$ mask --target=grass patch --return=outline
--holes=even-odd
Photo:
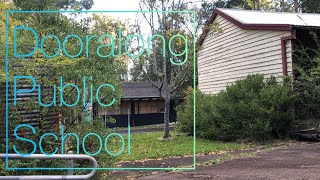
[[[170,157],[179,156],[184,156],[193,155],[194,147],[193,137],[187,136],[183,134],[178,134],[171,131],[172,140],[158,140],[162,136],[162,132],[154,132],[150,133],[142,134],[137,134],[131,135],[131,155],[128,155],[127,146],[127,136],[125,136],[125,140],[126,144],[124,152],[121,155],[117,156],[117,161],[128,161],[150,159],[154,159]],[[202,154],[217,153],[225,151],[237,150],[244,149],[252,147],[252,145],[248,145],[239,143],[227,143],[196,138],[196,154]]]

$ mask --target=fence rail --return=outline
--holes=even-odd
[[[68,171],[68,175],[30,175],[22,176],[24,175],[14,176],[0,176],[0,180],[41,180],[59,180],[63,179],[68,180],[73,180],[77,179],[78,180],[85,179],[89,179],[93,177],[95,175],[96,171],[97,170],[93,169],[92,170],[89,174],[83,175],[70,175],[70,171]],[[41,159],[39,160],[48,159],[56,159],[75,160],[88,160],[92,162],[93,168],[97,168],[98,164],[96,160],[92,157],[87,155],[81,155],[67,154],[63,155],[61,154],[53,155],[47,156],[49,155],[39,154],[35,154],[27,156],[23,156],[16,154],[8,154],[8,158],[11,159]],[[6,154],[0,154],[0,159],[6,159]],[[72,166],[70,167],[69,165],[70,170],[72,170]],[[68,165],[72,164],[69,161]]]

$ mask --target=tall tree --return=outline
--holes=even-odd
[[[10,68],[15,68],[12,63],[23,64],[24,69],[9,69],[10,75],[15,74],[25,75],[26,74],[36,77],[38,82],[44,86],[49,86],[52,90],[53,84],[57,84],[61,75],[64,83],[76,84],[79,88],[84,85],[83,78],[86,75],[89,82],[89,76],[93,76],[92,84],[94,90],[102,84],[107,83],[114,85],[116,92],[111,94],[109,88],[102,88],[99,94],[101,102],[107,104],[112,97],[120,99],[120,81],[119,70],[125,68],[124,57],[118,57],[118,59],[111,57],[102,57],[97,55],[96,50],[103,42],[92,41],[86,46],[80,55],[75,58],[67,57],[62,49],[57,49],[57,41],[53,38],[48,38],[43,45],[47,54],[51,55],[58,51],[62,52],[52,58],[45,58],[39,48],[28,61],[12,61]],[[83,18],[78,21],[72,17],[66,16],[62,13],[13,13],[12,20],[9,24],[19,21],[24,25],[33,28],[36,32],[38,36],[38,45],[40,45],[42,39],[45,35],[52,34],[57,36],[62,43],[67,35],[75,34],[81,37],[82,42],[86,42],[86,36],[95,35],[102,32],[91,26],[97,24],[98,20],[100,25],[104,24],[99,19],[97,15],[96,18]],[[13,0],[18,9],[24,10],[31,8],[35,10],[68,8],[73,9],[90,8],[92,4],[90,5],[91,0],[77,1],[57,1],[49,0],[41,1],[33,0],[27,1]],[[79,103],[74,108],[54,106],[53,108],[33,107],[36,109],[43,109],[41,114],[45,115],[49,110],[59,112],[64,119],[67,125],[72,125],[82,118],[81,114],[84,108],[83,103]],[[35,39],[31,33],[22,31],[17,32],[18,43],[17,48],[20,53],[24,52],[29,53],[33,47]],[[66,44],[68,53],[74,55],[79,52],[79,41],[75,38],[69,38]],[[73,102],[77,93],[75,88],[67,88],[64,97],[67,102]],[[52,91],[43,91],[41,95],[46,103],[51,101],[53,96]],[[116,29],[121,22],[108,23],[102,28]],[[84,53],[88,47],[88,56]],[[97,103],[96,98],[94,98],[94,104]],[[8,47],[13,47],[11,43]],[[61,87],[57,85],[58,90]],[[63,6],[61,2],[65,2]],[[107,51],[111,49],[105,48]]]
[[[300,7],[302,11],[302,12],[307,13],[320,13],[320,1],[318,0],[300,0]]]
[[[158,88],[165,103],[164,120],[164,129],[163,138],[166,139],[170,137],[169,130],[171,100],[175,97],[176,93],[185,82],[189,81],[193,73],[192,69],[193,65],[193,34],[194,36],[192,25],[190,22],[192,19],[192,15],[183,13],[164,13],[159,11],[181,11],[192,7],[191,3],[181,0],[162,0],[158,1],[150,0],[140,0],[140,9],[144,11],[141,17],[148,23],[148,31],[150,31],[150,37],[156,37],[158,34],[164,38],[153,38],[150,56],[146,55],[134,60],[134,63],[143,71],[144,75],[154,86]],[[145,13],[145,11],[158,11],[151,13]],[[171,39],[174,35],[179,36],[179,37]],[[138,33],[141,33],[141,28],[138,28]],[[147,26],[142,28],[146,30]]]
[[[26,123],[24,116],[17,112],[22,110],[28,113],[32,113],[32,119],[26,119],[33,125],[41,127],[34,129],[41,131],[36,134],[26,134],[22,130],[22,134],[34,140],[39,140],[41,134],[55,119],[44,118],[50,112],[59,113],[61,120],[65,120],[65,130],[67,133],[70,127],[75,128],[77,123],[83,119],[83,111],[84,107],[81,101],[71,108],[65,106],[59,107],[59,92],[61,88],[59,81],[61,75],[63,78],[63,84],[74,84],[78,86],[82,94],[85,94],[82,88],[84,84],[82,80],[85,75],[87,78],[87,88],[92,85],[94,92],[100,84],[109,83],[115,86],[116,93],[111,92],[110,88],[102,87],[99,96],[101,102],[105,104],[110,103],[112,98],[119,100],[121,95],[119,72],[126,68],[125,57],[121,56],[117,58],[111,57],[101,57],[96,54],[97,47],[107,44],[108,37],[98,42],[96,37],[89,44],[84,44],[82,54],[74,58],[67,57],[64,51],[62,50],[63,42],[67,35],[75,34],[81,38],[82,42],[86,42],[86,36],[90,37],[102,35],[108,33],[112,30],[116,29],[119,25],[123,27],[123,32],[126,33],[126,27],[127,23],[114,20],[110,20],[111,18],[95,16],[91,19],[87,18],[79,20],[59,12],[55,13],[11,13],[8,19],[8,32],[5,31],[6,15],[5,10],[11,9],[30,10],[27,8],[32,7],[37,10],[42,9],[50,9],[52,4],[44,4],[49,1],[29,1],[17,1],[18,8],[11,3],[6,3],[0,2],[0,55],[5,58],[6,50],[6,41],[8,41],[9,52],[9,92],[13,92],[12,85],[13,76],[24,75],[33,76],[39,85],[36,89],[41,86],[41,94],[37,91],[43,103],[48,104],[55,98],[58,105],[46,107],[40,106],[37,98],[29,98],[18,102],[16,107],[9,103],[9,131],[12,132],[16,125]],[[13,56],[14,26],[26,26],[34,29],[38,37],[38,47],[32,57],[24,58],[16,58]],[[28,31],[18,30],[16,38],[16,45],[18,53],[30,53],[36,43],[34,35]],[[21,152],[29,152],[33,145],[9,136],[9,153],[15,153],[12,149],[13,143],[21,147]],[[54,161],[30,161],[30,163],[26,162],[25,166],[30,167],[60,167],[64,165]],[[75,38],[69,38],[66,42],[66,48],[70,55],[76,55],[79,51],[79,41]],[[63,93],[64,100],[70,104],[75,102],[77,92],[75,88],[67,87]],[[44,151],[48,152],[56,147],[56,139],[44,138],[42,145]],[[39,47],[44,36],[50,34],[55,35],[60,41],[60,45],[57,46],[57,39],[50,37],[43,42],[44,51],[50,56],[57,52],[57,56],[50,58],[44,56]],[[5,81],[5,69],[0,68],[0,82],[2,86]],[[111,47],[104,46],[100,52],[104,55],[110,52]],[[102,156],[103,160],[98,163],[112,162],[108,155]],[[87,129],[77,128],[75,133],[81,136]],[[3,100],[4,96],[0,95],[0,111],[3,111]],[[92,151],[95,144],[90,142],[88,146],[88,151]],[[57,96],[54,98],[53,86],[56,85]],[[52,130],[52,133],[60,134],[59,128]],[[88,48],[89,55],[86,57],[85,49]],[[92,130],[92,124],[84,127]],[[52,171],[51,174],[58,174],[62,172]],[[5,62],[3,59],[0,64],[4,67]],[[93,103],[97,102],[95,94]],[[4,146],[0,146],[0,151],[2,152]],[[36,153],[42,153],[38,148]],[[60,9],[60,6],[51,9]],[[6,39],[6,33],[10,34]],[[0,123],[2,130],[4,125]],[[30,129],[24,129],[27,133]],[[103,133],[108,132],[104,128]],[[17,172],[9,172],[12,173],[17,175]],[[91,82],[89,76],[93,77]],[[101,129],[95,129],[99,132]],[[39,118],[34,121],[35,117]]]
[[[202,9],[200,10],[202,14],[202,19],[200,15],[200,19],[205,20],[206,20],[210,17],[212,13],[215,8],[225,8],[240,9],[251,10],[255,10],[262,11],[260,10],[266,11],[274,9],[273,4],[278,4],[268,0],[216,0],[218,1],[212,0],[202,0],[202,4],[201,5]]]
[[[285,0],[281,0],[280,5],[282,13],[283,12],[285,11]]]
[[[316,0],[273,0],[272,2],[272,6],[274,11],[291,12],[295,12],[312,13],[320,13],[320,1]]]
[[[72,9],[80,10],[85,9],[91,9],[94,3],[93,0],[27,0],[29,1],[23,0],[13,0],[14,5],[19,8],[27,10],[41,10],[60,9],[65,9],[63,10]]]
[[[294,10],[296,13],[299,12],[299,1],[298,0],[294,0]]]

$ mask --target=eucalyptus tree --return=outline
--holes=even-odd
[[[146,22],[147,25],[138,24],[137,33],[141,34],[144,32],[149,32],[148,43],[150,43],[150,49],[145,50],[149,52],[138,58],[133,59],[135,71],[130,72],[135,75],[135,80],[141,79],[150,81],[153,85],[159,89],[159,92],[164,101],[165,110],[164,111],[164,129],[163,138],[165,139],[170,137],[169,130],[171,100],[176,97],[179,91],[181,91],[186,84],[193,85],[193,66],[195,35],[194,30],[193,17],[193,13],[186,13],[168,12],[171,11],[177,11],[192,10],[194,6],[191,1],[163,0],[159,1],[149,0],[141,0],[139,4],[142,14],[139,18],[139,22]],[[138,50],[143,48],[140,43]]]
[[[24,10],[49,10],[58,9],[65,10],[70,9],[74,10],[91,9],[94,3],[93,0],[27,0],[29,1],[21,0],[13,0],[14,5],[18,8]]]
[[[107,57],[96,53],[99,46],[103,46],[105,52],[109,50],[104,44],[104,40],[98,41],[99,36],[103,33],[108,33],[108,29],[117,28],[118,24],[122,24],[125,32],[126,31],[124,23],[119,21],[107,24],[109,27],[105,26],[105,32],[98,31],[95,25],[103,23],[98,15],[91,17],[82,18],[79,13],[64,13],[60,11],[53,13],[44,13],[39,11],[35,13],[16,13],[10,14],[9,31],[9,56],[15,61],[10,61],[9,72],[9,79],[16,75],[29,75],[37,78],[37,84],[41,84],[41,98],[44,104],[49,104],[55,100],[59,103],[59,98],[54,92],[54,86],[56,86],[57,91],[61,89],[60,81],[60,77],[63,77],[63,84],[74,84],[81,88],[81,94],[87,94],[83,91],[89,92],[89,85],[95,90],[102,84],[112,84],[115,89],[114,93],[111,88],[104,87],[99,94],[99,98],[102,103],[107,104],[116,98],[114,105],[116,105],[121,95],[120,84],[121,77],[120,75],[126,68],[125,57],[122,56],[116,57],[111,56]],[[31,10],[54,10],[67,9],[78,10],[91,8],[92,4],[92,0],[76,1],[53,1],[49,0],[41,1],[34,0],[28,1],[15,0],[10,9]],[[47,107],[34,103],[37,99],[29,99],[23,106],[27,104],[34,109],[40,109],[41,116],[45,116],[49,111],[59,112],[62,119],[70,126],[82,119],[81,114],[83,110],[85,103],[78,103],[72,108],[64,106],[54,105]],[[17,30],[16,37],[17,52],[20,54],[29,54],[35,47],[35,51],[31,56],[23,58],[14,58],[12,53],[13,41],[13,25],[32,28],[36,34],[33,33],[29,30]],[[69,86],[64,89],[64,97],[65,101],[71,104],[75,102],[78,92],[77,88]],[[97,98],[93,98],[93,103],[98,110]],[[6,40],[4,31],[1,35],[1,40]],[[89,43],[86,42],[88,37],[93,37]],[[88,85],[85,91],[82,87]],[[105,109],[110,107],[100,107]],[[4,23],[5,17],[2,17]],[[83,80],[86,76],[86,82]],[[70,37],[66,40],[69,35]]]
[[[90,8],[89,4],[80,4],[88,1],[61,1],[39,0],[21,1],[17,0],[12,3],[0,3],[0,6],[3,11],[0,15],[0,26],[3,27],[0,31],[0,54],[2,58],[6,56],[6,42],[8,46],[9,62],[9,69],[8,73],[9,81],[9,92],[13,92],[13,76],[32,76],[40,86],[36,86],[34,93],[38,93],[38,97],[34,96],[17,103],[15,108],[13,104],[9,104],[9,116],[10,120],[9,127],[11,133],[17,124],[26,123],[25,119],[18,112],[22,110],[26,112],[36,112],[36,116],[40,116],[38,131],[43,131],[41,127],[48,124],[45,117],[49,112],[59,113],[59,119],[65,122],[65,131],[68,132],[68,128],[72,128],[76,127],[77,123],[82,120],[82,113],[84,106],[82,102],[86,93],[83,87],[87,87],[88,93],[91,87],[95,91],[103,84],[107,83],[114,86],[115,92],[109,87],[102,87],[97,97],[93,94],[93,104],[98,104],[97,99],[104,104],[108,104],[115,99],[115,106],[120,98],[121,94],[120,88],[121,78],[120,74],[127,65],[123,56],[115,57],[107,57],[97,54],[97,49],[102,46],[100,53],[107,53],[111,50],[105,46],[105,40],[97,41],[104,33],[108,33],[108,29],[103,32],[96,29],[94,25],[103,22],[106,18],[99,20],[98,16],[86,18],[82,17],[79,13],[66,14],[59,10],[65,9],[78,10]],[[60,106],[60,100],[58,95],[65,84],[73,84],[80,88],[81,96],[79,103],[71,107]],[[69,86],[64,89],[63,94],[64,101],[69,104],[76,102],[78,91],[74,86]],[[25,166],[31,167],[64,167],[56,161],[47,162],[34,160]],[[22,148],[20,152],[30,151],[33,147],[30,143],[9,137],[9,152],[13,152],[12,147],[12,142],[16,142]],[[55,139],[50,137],[43,139],[42,147],[47,152],[52,152],[57,145]],[[10,13],[8,19],[8,30],[6,33],[6,15],[5,10],[13,10],[35,10],[38,12],[22,12]],[[21,133],[36,142],[40,138],[41,132],[36,134],[24,134],[25,129],[28,133],[29,129],[25,128]],[[106,28],[115,29],[115,25],[122,24],[125,32],[126,29],[125,22],[116,21],[107,24]],[[33,54],[26,57],[15,57],[14,52],[14,44],[16,44],[16,52],[19,54]],[[0,79],[2,85],[5,81],[5,69],[1,68],[0,73],[1,77]],[[104,156],[101,162],[106,161],[111,164],[111,158]],[[82,133],[86,130],[92,130],[94,126],[91,126],[75,133]],[[58,10],[54,13],[45,13],[40,11],[43,10]],[[58,128],[51,131],[57,135],[61,134]],[[56,4],[56,2],[71,2],[68,5]],[[85,43],[88,37],[93,37],[89,43]],[[5,146],[0,145],[0,152],[3,152]],[[31,86],[32,82],[27,80],[22,83],[27,83]],[[39,97],[46,106],[39,104]],[[3,99],[5,92],[1,91],[1,98]],[[0,64],[4,66],[4,59],[1,59]],[[20,26],[25,28],[14,30],[14,29]],[[56,174],[62,173],[58,171],[51,171]],[[63,84],[59,84],[62,76]],[[2,106],[0,111],[5,111]],[[86,77],[86,83],[84,83],[84,77]],[[38,88],[42,91],[40,95]],[[34,29],[34,34],[30,29]],[[8,32],[8,38],[5,37]],[[0,160],[0,166],[3,164]],[[29,173],[38,173],[34,171]],[[86,99],[89,99],[90,94]]]

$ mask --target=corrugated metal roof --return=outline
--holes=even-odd
[[[253,11],[247,10],[227,9],[223,9],[219,8],[220,11],[235,19],[244,24],[286,24],[294,26],[307,26],[320,27],[320,14],[297,13],[293,13],[273,12]]]

